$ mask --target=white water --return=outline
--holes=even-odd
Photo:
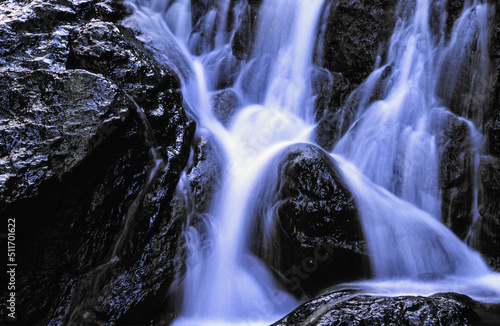
[[[263,262],[250,253],[248,246],[248,230],[251,223],[248,204],[260,178],[276,154],[293,143],[310,141],[314,103],[311,85],[312,57],[324,0],[264,0],[260,10],[256,36],[250,58],[241,64],[232,56],[230,44],[242,9],[241,4],[230,10],[228,0],[216,2],[218,8],[208,9],[197,24],[192,26],[191,1],[137,1],[133,3],[134,13],[130,20],[137,25],[162,59],[177,69],[182,81],[184,99],[199,123],[198,128],[212,134],[223,149],[226,163],[222,191],[216,198],[204,223],[204,231],[188,225],[184,233],[186,241],[186,272],[182,281],[182,302],[175,325],[270,324],[300,304],[278,284]],[[451,40],[448,44],[441,34],[433,35],[428,24],[429,0],[418,0],[415,10],[400,3],[401,16],[391,40],[387,62],[393,69],[382,100],[372,103],[365,99],[359,113],[360,118],[336,146],[333,155],[341,168],[359,206],[364,231],[369,247],[378,288],[391,292],[425,293],[430,290],[422,278],[437,278],[441,289],[466,293],[479,282],[493,293],[488,300],[499,300],[500,289],[487,286],[499,280],[484,264],[477,253],[473,252],[439,221],[441,206],[438,178],[439,153],[435,142],[440,123],[449,112],[437,94],[437,80],[453,79],[451,72],[443,68],[446,55],[463,56],[468,44],[480,38],[483,49],[488,37],[484,22],[490,7],[478,3],[468,6],[457,23]],[[229,83],[241,101],[229,127],[223,125],[214,117],[211,98],[229,71],[236,75],[235,81]],[[466,25],[479,26],[471,37],[462,37]],[[386,66],[382,66],[369,77],[369,81],[375,80]],[[480,71],[488,70],[478,58],[474,63]],[[391,281],[392,287],[380,280],[402,280],[404,286]],[[472,83],[481,91],[480,83],[473,78]]]
[[[488,6],[478,1],[467,5],[454,27],[450,42],[444,42],[444,33],[433,35],[428,25],[430,0],[418,0],[415,12],[402,16],[398,22],[390,42],[387,64],[392,66],[392,73],[384,90],[385,98],[365,106],[362,114],[349,131],[335,146],[333,156],[339,165],[358,205],[365,237],[368,243],[375,280],[361,283],[376,293],[409,294],[430,294],[442,291],[454,291],[468,294],[479,300],[499,302],[500,298],[500,275],[491,272],[478,253],[470,249],[440,222],[441,196],[438,182],[439,156],[436,139],[447,119],[451,114],[436,94],[447,94],[452,91],[465,56],[472,56],[471,68],[478,71],[477,75],[465,81],[478,101],[484,97],[484,89],[475,86],[483,82],[478,80],[488,69],[488,60],[484,60],[488,41]],[[465,120],[470,129],[472,144],[474,195],[473,213],[475,220],[478,215],[477,193],[478,189],[477,162],[481,148],[477,127],[473,122]],[[457,71],[446,67],[450,52],[454,55],[453,61],[458,63]],[[371,74],[367,81],[372,82],[386,66],[382,66]],[[475,47],[479,49],[473,54],[467,51]],[[468,27],[473,30],[465,33]]]

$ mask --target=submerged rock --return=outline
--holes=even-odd
[[[228,126],[235,112],[239,105],[240,101],[237,94],[234,90],[230,89],[225,89],[214,94],[212,98],[212,102],[213,112],[215,116],[223,125]]]
[[[254,250],[274,268],[284,276],[283,281],[288,290],[298,294],[301,289],[312,295],[330,285],[362,278],[369,276],[369,263],[365,241],[363,237],[356,205],[353,197],[343,182],[342,177],[334,161],[317,146],[306,144],[297,144],[288,147],[278,159],[277,169],[267,176],[268,180],[263,184],[270,185],[275,184],[273,188],[263,189],[257,196],[258,206],[255,210],[258,223],[256,227],[263,236],[259,241],[254,240]],[[269,230],[270,224],[274,226]]]
[[[441,293],[432,295],[428,297],[416,296],[405,296],[389,297],[364,295],[352,290],[339,290],[324,294],[300,306],[291,313],[272,326],[286,326],[299,325],[318,326],[341,325],[349,326],[362,325],[410,325],[414,326],[427,325],[450,325],[461,326],[482,324],[487,325],[495,325],[495,319],[488,320],[493,315],[500,316],[500,312],[497,306],[490,306],[478,304],[466,296],[454,293]],[[484,317],[479,316],[484,313]]]

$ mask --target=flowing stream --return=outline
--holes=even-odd
[[[190,0],[139,0],[130,2],[134,12],[129,21],[141,29],[146,42],[152,45],[159,57],[177,70],[182,80],[184,100],[197,120],[199,132],[203,129],[214,137],[223,151],[226,163],[221,192],[216,198],[206,219],[204,234],[189,225],[184,232],[187,253],[186,272],[182,280],[182,299],[175,325],[269,324],[292,310],[300,303],[283,289],[262,261],[248,250],[248,232],[252,214],[248,214],[251,195],[259,185],[258,181],[278,153],[288,146],[298,142],[312,142],[314,98],[311,82],[313,54],[318,46],[323,14],[330,4],[328,0],[264,0],[260,6],[252,49],[246,61],[237,61],[232,54],[231,43],[247,4],[243,1],[233,5],[231,1],[197,1],[200,11],[193,12]],[[359,207],[363,228],[371,256],[375,280],[363,284],[377,293],[433,293],[434,289],[456,291],[493,301],[500,299],[500,278],[489,270],[480,257],[441,223],[441,193],[438,174],[440,154],[436,139],[443,124],[452,114],[445,106],[443,84],[450,87],[458,77],[451,66],[471,65],[476,74],[469,77],[473,95],[484,94],[485,87],[481,81],[488,71],[488,20],[492,7],[479,1],[469,2],[455,24],[450,40],[444,36],[445,12],[437,18],[437,32],[429,24],[430,7],[440,5],[431,0],[401,1],[397,9],[399,16],[384,64],[376,68],[367,81],[374,79],[390,66],[391,72],[384,87],[382,99],[369,103],[370,91],[363,95],[356,121],[337,144],[331,156],[339,165]],[[212,98],[221,88],[238,98],[237,111],[226,126],[214,115]],[[475,158],[480,154],[480,114],[476,114],[470,97],[461,112],[477,142],[472,151]],[[475,178],[475,211],[477,216],[477,178]],[[473,44],[475,48],[474,55],[469,52]]]

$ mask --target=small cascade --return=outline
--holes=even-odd
[[[461,277],[480,276],[486,275],[490,271],[478,253],[472,251],[445,226],[429,214],[408,202],[403,200],[381,187],[374,184],[359,172],[355,166],[340,156],[332,155],[338,163],[350,188],[357,202],[366,239],[368,243],[375,279],[424,279],[428,278],[441,279],[450,275]]]

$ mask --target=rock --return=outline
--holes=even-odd
[[[65,68],[69,50],[69,37],[74,28],[86,19],[97,18],[114,21],[121,19],[130,13],[121,1],[107,0],[86,0],[76,1],[54,0],[38,0],[24,1],[8,0],[0,3],[0,54],[0,66],[16,68],[61,70]]]
[[[373,70],[377,56],[384,53],[396,22],[395,7],[398,2],[393,0],[340,0],[337,5],[332,5],[328,17],[324,40],[323,66],[333,72],[339,72],[353,84],[360,84]]]
[[[454,325],[458,326],[475,325],[482,319],[474,310],[480,306],[467,296],[454,293],[441,293],[432,295],[428,297],[416,296],[406,296],[388,297],[363,295],[351,290],[339,290],[322,295],[300,306],[291,313],[272,326],[299,325],[321,326],[338,325],[352,326],[357,325],[436,325]]]
[[[150,50],[136,38],[133,30],[109,22],[93,21],[75,31],[70,44],[70,53],[67,66],[72,69],[84,69],[101,74],[114,81],[121,89],[134,98],[145,112],[150,122],[158,142],[162,143],[172,138],[176,134],[164,132],[176,127],[171,113],[182,108],[182,95],[179,90],[180,86],[179,77],[173,73],[173,70],[158,61]],[[169,124],[169,128],[164,127]]]
[[[481,254],[490,267],[497,271],[500,271],[500,190],[500,158],[488,156],[482,156],[480,164],[480,173],[483,191],[482,204],[480,208],[480,218],[476,225],[473,245]]]
[[[285,277],[284,282],[288,290],[298,294],[302,288],[308,293],[313,294],[330,285],[362,278],[369,276],[369,264],[367,252],[354,199],[343,182],[340,173],[333,160],[318,147],[308,144],[297,144],[289,147],[277,159],[277,171],[271,171],[267,178],[274,179],[276,186],[264,189],[257,195],[255,213],[257,217],[256,234],[263,234],[264,225],[272,218],[276,221],[275,234],[270,238],[254,236],[253,248],[266,262]],[[266,211],[272,206],[271,216],[266,216]],[[271,184],[269,180],[262,184]],[[276,249],[277,244],[282,250]]]
[[[482,27],[482,22],[488,19],[488,14],[479,10],[471,10],[461,19],[456,21],[449,44],[444,52],[439,71],[436,93],[447,108],[454,113],[470,120],[478,126],[482,126],[488,116],[489,96],[492,74],[487,63],[491,60],[488,47],[488,34]]]
[[[136,32],[113,22],[123,18],[128,12],[120,1],[81,0],[77,1],[51,0],[10,1],[0,3],[0,93],[4,101],[0,105],[0,213],[4,218],[16,218],[17,235],[16,244],[20,267],[17,275],[18,323],[51,325],[72,324],[84,325],[107,324],[148,324],[165,310],[163,304],[177,269],[175,262],[179,235],[185,221],[185,216],[175,214],[172,201],[181,172],[187,165],[195,124],[184,112],[179,79],[170,68],[157,61],[154,56],[136,37]],[[156,138],[159,150],[156,158],[151,155],[152,138]],[[125,92],[131,95],[139,105],[139,110]],[[144,109],[146,117],[142,117],[140,107]],[[119,258],[110,261],[113,255]]]
[[[39,1],[21,2],[10,0],[0,3],[0,54],[0,66],[5,68],[9,67],[18,69],[22,68],[37,69],[63,69],[67,58],[69,34],[72,28],[70,21],[76,21],[77,15],[69,2],[62,6],[54,1]]]
[[[187,176],[192,200],[190,207],[193,208],[195,213],[200,214],[207,213],[215,195],[219,192],[221,186],[224,179],[223,172],[223,157],[220,149],[213,138],[209,136],[201,136],[193,143],[194,149],[194,159],[192,165],[188,167],[188,172]]]
[[[173,260],[176,253],[176,244],[184,220],[171,218],[171,200],[181,171],[187,160],[188,147],[192,128],[184,123],[185,133],[178,135],[185,145],[178,149],[175,140],[165,145],[173,153],[180,153],[164,159],[153,184],[148,187],[144,186],[154,166],[148,147],[144,145],[141,126],[131,116],[108,137],[77,167],[65,176],[62,183],[49,181],[44,183],[39,195],[10,204],[3,213],[7,216],[15,216],[19,229],[19,254],[21,266],[19,278],[19,314],[21,323],[56,325],[67,323],[73,313],[72,322],[81,325],[111,323],[145,324],[161,308],[175,270]],[[121,229],[128,214],[132,214],[129,227],[133,232],[125,233],[124,245],[118,252],[120,259],[115,264],[106,265]]]
[[[315,142],[327,151],[331,151],[335,143],[341,138],[342,134],[346,132],[348,127],[348,120],[342,115],[347,111],[342,107],[351,89],[349,82],[339,73],[332,73],[325,69],[317,69],[313,71],[312,79],[313,89],[316,97],[315,102],[315,112],[316,116],[315,120],[319,122],[314,132]]]
[[[500,157],[500,110],[498,110],[494,120],[493,121],[489,128],[488,133],[489,152],[493,155]]]
[[[358,112],[362,112],[372,103],[383,98],[390,86],[393,80],[391,66],[385,66],[372,73],[366,80],[353,91],[349,81],[342,74],[336,73],[328,74],[329,78],[325,78],[325,73],[320,73],[319,78],[315,76],[313,85],[316,93],[325,95],[319,95],[316,101],[316,119],[319,122],[315,130],[315,142],[327,151],[331,151],[338,140],[342,138],[355,121]],[[321,86],[317,86],[318,81]]]
[[[446,23],[446,31],[445,29],[446,37],[449,38],[450,37],[453,26],[453,25],[462,12],[464,5],[465,0],[447,0],[446,3],[446,10],[447,14],[446,19],[445,25]]]
[[[442,190],[442,220],[460,239],[465,239],[473,221],[473,176],[475,172],[473,164],[473,141],[470,128],[466,121],[448,113],[439,128],[440,131],[437,136],[436,141],[439,153],[441,153],[439,171],[440,187]]]
[[[53,177],[61,177],[81,162],[93,148],[122,123],[128,114],[127,101],[114,83],[98,75],[82,70],[54,72],[43,70],[28,71],[24,70],[4,69],[0,71],[0,95],[3,100],[0,104],[0,138],[7,140],[0,144],[1,161],[0,166],[0,201],[3,206],[14,201],[36,195],[42,183]]]
[[[230,121],[239,105],[240,101],[237,94],[234,90],[230,89],[225,89],[218,92],[213,95],[212,100],[213,112],[215,116],[223,125],[228,126]]]
[[[250,58],[252,49],[253,48],[254,38],[257,28],[257,24],[259,11],[262,0],[247,0],[247,4],[243,6],[238,18],[239,25],[237,27],[231,45],[234,56],[240,60],[246,60]],[[242,3],[242,1],[235,0],[231,3]]]

